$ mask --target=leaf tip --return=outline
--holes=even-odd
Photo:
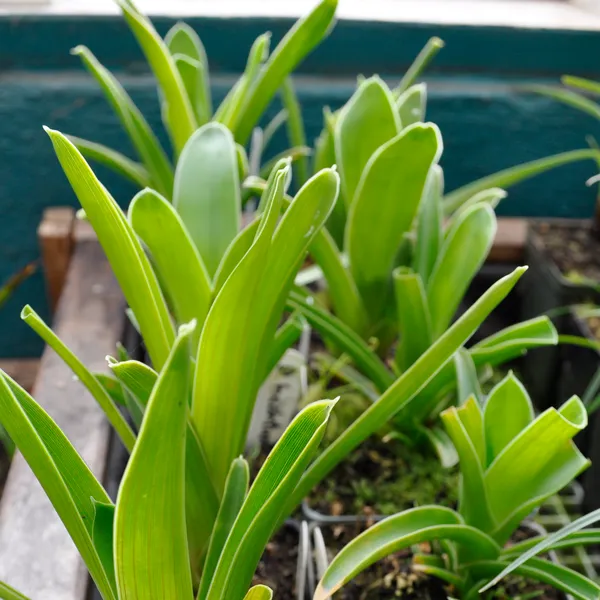
[[[35,312],[29,304],[26,304],[23,308],[20,314],[20,318],[25,321],[30,317],[35,315]]]

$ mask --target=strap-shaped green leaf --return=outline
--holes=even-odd
[[[211,283],[199,253],[181,219],[171,204],[154,191],[146,188],[133,199],[129,209],[129,221],[150,252],[155,270],[165,292],[171,302],[177,323],[184,324],[196,318],[197,328],[201,329],[209,309],[212,298]],[[194,357],[201,331],[196,331],[192,337],[193,341],[191,350]]]
[[[307,141],[305,129],[301,111],[301,107],[294,89],[293,80],[289,77],[284,80],[281,90],[281,94],[282,102],[287,112],[288,117],[286,122],[287,126],[289,140],[292,146],[297,147],[307,146]],[[308,160],[306,156],[301,156],[296,162],[295,167],[296,181],[299,186],[303,185],[309,177]],[[328,168],[333,165],[327,165]]]
[[[69,135],[68,138],[86,159],[94,160],[128,179],[141,188],[152,185],[151,176],[147,169],[141,164],[134,161],[122,154],[112,149],[100,144]]]
[[[527,85],[526,90],[546,96],[586,113],[600,120],[600,106],[592,100],[577,92],[570,90],[552,86],[542,85]]]
[[[84,46],[77,46],[71,53],[80,56],[85,66],[97,80],[121,123],[149,174],[156,189],[170,198],[172,193],[173,185],[173,168],[166,154],[148,123],[127,93],[110,71],[103,67],[89,49]]]
[[[336,161],[340,171],[342,195],[348,208],[353,204],[355,192],[367,163],[376,150],[396,136],[400,128],[399,118],[389,88],[380,78],[375,76],[362,82],[349,102],[345,105],[336,121],[334,138]]]
[[[432,124],[417,124],[403,130],[400,134],[378,148],[369,159],[365,167],[349,211],[345,243],[350,261],[350,268],[364,301],[372,322],[376,322],[381,316],[389,293],[390,279],[395,259],[405,234],[410,230],[415,219],[429,170],[441,155],[442,143],[438,127]]]
[[[432,37],[426,43],[402,78],[399,84],[393,91],[395,98],[398,98],[415,83],[416,79],[420,76],[430,62],[445,45],[442,39],[436,37]]]
[[[269,55],[271,33],[266,33],[259,36],[254,42],[249,52],[245,71],[227,95],[217,110],[214,119],[219,122],[230,128],[237,120],[245,102],[248,91],[259,72],[262,65]]]
[[[196,598],[200,600],[204,600],[207,594],[223,549],[230,532],[243,504],[248,491],[249,471],[247,462],[241,457],[233,460],[226,482],[223,497],[211,536],[210,543],[205,562],[202,571],[202,577]]]
[[[262,357],[258,356],[263,329],[269,308],[258,302],[259,288],[265,285],[264,275],[282,201],[284,184],[289,165],[277,171],[264,193],[269,198],[251,246],[225,282],[214,301],[202,332],[195,372],[192,409],[192,420],[205,448],[209,464],[218,490],[222,490],[232,460],[243,450],[246,434],[246,414],[251,414],[256,394],[253,384],[256,369],[263,377],[265,364],[260,362]],[[228,398],[227,409],[229,417],[224,414],[223,398]]]
[[[385,519],[374,525],[361,534],[341,550],[332,561],[321,580],[314,596],[314,600],[325,600],[342,587],[358,574],[377,561],[393,553],[416,544],[442,539],[457,541],[464,549],[466,557],[495,559],[499,555],[500,549],[494,541],[476,528],[465,525],[459,514],[448,508],[433,506],[427,506],[409,510]]]
[[[189,389],[189,368],[188,345],[193,325],[182,327],[151,396],[136,446],[126,469],[117,498],[115,521],[115,555],[116,577],[120,600],[147,598],[174,598],[189,600],[193,599],[192,582],[186,532],[185,507],[185,451],[187,400]]]
[[[114,534],[114,525],[115,507],[112,503],[108,504],[96,501],[92,498],[95,512],[94,516],[92,534],[92,539],[94,546],[103,565],[107,576],[115,592],[117,589],[116,584],[114,560],[113,550]]]
[[[29,600],[28,598],[4,582],[0,581],[0,598],[3,600]]]
[[[219,600],[224,597],[230,600],[239,600],[243,599],[266,544],[279,522],[285,503],[320,443],[326,428],[327,422],[335,401],[324,400],[313,403],[301,411],[286,430],[268,457],[258,474],[250,490],[228,537],[207,596],[208,600]]]
[[[485,260],[493,243],[497,228],[495,215],[490,206],[484,204],[472,207],[461,215],[447,234],[427,286],[427,293],[432,322],[432,335],[435,340],[443,333],[451,321],[470,283]]]
[[[112,398],[103,386],[85,366],[53,332],[30,306],[26,304],[21,313],[21,318],[55,351],[81,382],[100,406],[111,424],[114,428],[127,450],[131,452],[135,443],[135,435],[116,405]]]
[[[542,559],[532,558],[526,565],[522,565],[514,569],[515,574],[520,575],[528,579],[545,583],[579,600],[596,600],[600,595],[600,586],[587,577],[571,569]],[[492,578],[508,566],[505,561],[482,561],[469,565],[469,569],[476,580]],[[475,597],[479,597],[478,593]]]
[[[188,419],[186,439],[186,517],[188,525],[188,540],[192,565],[197,568],[205,550],[212,531],[212,527],[219,507],[219,501],[211,478],[203,448],[199,439]],[[135,397],[137,401],[142,407],[146,406],[156,384],[158,374],[152,369],[143,363],[133,360],[108,364],[117,378]]]
[[[485,404],[484,416],[487,453],[486,465],[491,464],[504,448],[524,429],[530,424],[534,417],[533,406],[525,388],[511,371],[490,393]]]
[[[569,75],[565,75],[561,77],[561,81],[563,84],[576,89],[579,89],[597,96],[600,94],[600,85],[598,82],[588,79]]]
[[[598,161],[598,151],[593,149],[581,149],[561,153],[508,168],[465,185],[444,196],[444,210],[446,214],[451,214],[459,208],[477,193],[487,189],[496,187],[504,189],[555,168],[563,165],[584,160]]]
[[[288,349],[297,342],[303,332],[308,325],[305,319],[299,314],[292,314],[277,331],[274,337],[272,346],[265,371],[265,377],[272,372]]]
[[[518,558],[520,563],[526,553],[528,557],[547,551],[569,548],[576,546],[593,545],[600,543],[600,529],[596,528],[587,528],[589,524],[596,522],[600,515],[600,508],[576,520],[553,533],[528,539],[511,545],[503,550],[501,558],[514,559]],[[535,546],[536,550],[531,554],[529,553]],[[576,529],[586,527],[581,532]]]
[[[454,366],[456,374],[457,392],[457,399],[459,406],[466,402],[468,398],[472,396],[481,404],[483,400],[483,397],[475,364],[471,355],[465,348],[461,348],[454,356]],[[482,462],[485,464],[485,460]]]
[[[479,443],[471,438],[469,430],[462,418],[466,410],[468,403],[462,408],[451,407],[442,413],[441,417],[446,430],[453,442],[459,457],[461,473],[461,480],[459,510],[466,523],[486,532],[493,531],[495,524],[494,519],[488,504],[484,467],[481,460],[481,456],[485,450],[482,434]]]
[[[120,7],[126,21],[138,42],[159,84],[167,104],[168,121],[173,144],[177,153],[181,152],[187,141],[197,128],[197,124],[192,106],[186,92],[185,87],[170,51],[162,39],[157,33],[149,20],[140,13],[126,0],[114,0]]]
[[[174,336],[173,326],[157,280],[138,240],[118,205],[94,174],[79,152],[61,133],[45,128],[51,139],[58,158],[68,179],[99,239],[127,301],[135,315],[153,363],[157,369],[161,368],[168,355]]]
[[[424,286],[419,275],[406,268],[398,268],[393,272],[396,306],[400,339],[396,351],[395,360],[400,372],[404,371],[418,359],[424,353],[431,343],[431,323]]]
[[[494,209],[497,207],[501,200],[505,199],[508,195],[506,191],[500,188],[494,187],[495,188],[486,189],[475,194],[461,205],[461,206],[446,222],[446,228],[450,229],[455,219],[465,210],[477,204],[488,204]]]
[[[413,270],[420,274],[422,281],[426,286],[433,270],[443,239],[443,215],[441,203],[443,194],[443,171],[439,165],[433,165],[428,175],[420,206],[416,231],[416,238],[413,263]]]
[[[408,89],[396,100],[396,104],[400,119],[401,127],[404,128],[418,122],[424,122],[425,118],[427,97],[427,88],[425,83],[421,83],[412,86]]]
[[[179,21],[170,29],[165,38],[165,42],[172,55],[183,55],[192,59],[197,67],[199,79],[193,95],[189,96],[199,126],[203,125],[210,120],[212,113],[212,103],[211,99],[208,62],[205,49],[199,37],[193,29],[185,23]]]
[[[2,424],[31,468],[49,498],[86,564],[98,588],[106,600],[116,600],[117,596],[92,542],[92,531],[94,512],[93,499],[110,505],[110,498],[57,425],[45,411],[22,388],[0,370],[0,412]]]
[[[573,397],[558,410],[550,408],[524,429],[504,448],[487,469],[485,477],[487,497],[491,513],[498,524],[492,536],[503,545],[524,517],[549,496],[559,491],[589,465],[589,461],[584,457],[571,440],[579,432],[587,425],[587,412],[578,397]]]
[[[198,130],[190,139],[180,156],[176,170],[173,203],[193,241],[196,246],[210,276],[214,275],[226,249],[237,234],[240,226],[241,202],[239,185],[239,175],[236,146],[231,133],[223,126],[217,123],[209,123]]]
[[[334,22],[335,11],[337,6],[337,0],[322,0],[309,15],[299,20],[284,37],[274,50],[247,92],[244,104],[235,121],[231,123],[231,128],[237,141],[244,145],[248,140],[253,129],[285,79],[296,67],[322,40],[330,31]]]
[[[408,419],[410,407],[414,400],[418,398],[418,394],[460,347],[464,345],[485,319],[512,289],[527,268],[521,266],[497,282],[476,302],[403,374],[385,391],[378,401],[374,403],[333,442],[318,457],[309,468],[291,497],[288,506],[290,512],[310,491],[321,480],[355,448],[365,439],[380,429],[395,415],[400,419]],[[309,321],[307,313],[303,312]]]

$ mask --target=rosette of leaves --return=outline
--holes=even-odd
[[[576,534],[550,537],[545,540],[536,539],[507,544],[521,522],[549,497],[562,489],[590,464],[571,439],[587,425],[587,413],[580,399],[574,396],[558,409],[550,408],[536,418],[527,392],[514,375],[510,374],[491,391],[484,402],[472,395],[461,406],[448,408],[442,415],[442,421],[458,452],[461,477],[458,510],[435,506],[425,506],[409,510],[383,520],[360,535],[336,556],[324,574],[315,597],[319,600],[328,597],[375,561],[394,552],[424,542],[430,543],[440,551],[430,555],[415,555],[413,568],[441,579],[451,587],[451,597],[477,598],[481,587],[489,587],[497,576],[511,572],[551,585],[576,598],[590,600],[599,596],[600,586],[578,573],[543,558],[532,558],[532,546],[538,551],[582,543],[585,536]],[[584,532],[590,541],[598,540],[598,530]]]

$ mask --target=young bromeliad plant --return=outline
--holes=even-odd
[[[192,364],[189,359],[189,349],[193,342],[196,324],[192,322],[179,328],[145,407],[145,415],[114,504],[111,499],[57,425],[26,391],[0,371],[0,420],[9,432],[46,492],[74,542],[104,600],[156,600],[170,598],[185,600],[270,600],[273,592],[263,585],[250,587],[254,572],[266,545],[281,517],[287,498],[318,446],[334,401],[320,401],[303,410],[289,426],[266,460],[249,489],[248,463],[240,456],[231,462],[214,514],[204,514],[205,519],[211,518],[208,543],[201,568],[196,561],[189,538],[190,484],[197,489],[211,488],[213,484],[207,471],[195,470],[193,483],[189,480],[190,440],[195,437],[190,427],[189,399],[192,393]],[[0,598],[7,600],[26,600],[26,596],[0,581]],[[197,506],[201,513],[207,507]]]
[[[562,545],[576,545],[588,541],[595,544],[600,536],[597,530],[573,534],[508,543],[521,523],[549,497],[562,489],[590,464],[571,439],[587,425],[587,413],[581,401],[574,396],[558,409],[550,408],[535,418],[532,404],[525,389],[510,373],[483,401],[472,396],[459,407],[451,407],[442,413],[442,421],[459,454],[461,479],[458,510],[437,506],[422,506],[390,517],[371,527],[340,551],[328,567],[319,585],[315,599],[322,600],[330,596],[363,570],[388,554],[426,542],[439,550],[432,555],[414,555],[414,569],[440,579],[450,587],[449,595],[455,598],[478,598],[480,589],[489,587],[509,571],[550,585],[576,598],[590,600],[600,597],[600,586],[576,572],[542,558],[533,558],[532,547],[538,552]]]
[[[298,110],[294,90],[288,77],[296,67],[327,35],[333,26],[337,0],[322,0],[309,15],[297,22],[271,53],[269,48],[270,34],[266,33],[258,37],[250,50],[245,71],[215,111],[212,106],[208,61],[204,47],[196,32],[183,22],[174,25],[163,40],[149,20],[139,11],[131,0],[115,0],[132,32],[136,38],[156,79],[164,124],[171,140],[176,163],[189,139],[199,128],[211,122],[221,124],[230,130],[237,143],[236,150],[241,172],[245,176],[248,165],[245,149],[254,128],[279,89],[286,108],[263,130],[259,140],[251,145],[256,163],[275,132],[285,121],[287,115],[292,115],[288,128],[293,130],[293,122]],[[176,184],[172,162],[155,133],[120,83],[96,58],[88,48],[79,45],[73,51],[97,80],[127,134],[138,157],[138,162],[111,148],[76,137],[69,138],[85,157],[109,167],[141,188],[150,187],[171,201]],[[304,156],[308,150],[304,145],[290,150],[285,153],[296,158]],[[268,174],[273,161],[262,170]]]

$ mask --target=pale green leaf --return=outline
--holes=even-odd
[[[139,187],[142,188],[152,185],[151,177],[147,169],[141,164],[130,159],[124,155],[101,144],[100,144],[69,135],[67,137],[81,153],[87,159],[93,160],[112,170],[131,181]]]
[[[103,386],[85,366],[53,332],[30,306],[26,304],[21,313],[21,318],[54,350],[77,377],[90,393],[102,409],[128,451],[131,452],[135,443],[135,435],[116,405],[112,398]]]
[[[427,97],[427,89],[426,84],[421,83],[412,86],[408,89],[396,100],[396,104],[400,119],[401,127],[404,128],[418,122],[424,122],[425,118]]]
[[[413,62],[402,78],[400,83],[393,91],[395,97],[398,98],[416,82],[416,80],[422,73],[431,61],[444,46],[444,41],[437,37],[431,37]]]
[[[274,337],[273,343],[265,371],[265,377],[272,372],[279,362],[284,354],[291,346],[297,342],[303,332],[308,326],[306,320],[299,314],[294,313],[287,319],[283,325],[279,327]]]
[[[427,286],[427,294],[432,323],[432,335],[435,340],[444,332],[450,323],[469,285],[485,260],[493,243],[497,228],[495,215],[490,206],[484,204],[475,206],[461,214],[447,234]]]
[[[432,124],[417,124],[403,130],[400,134],[378,148],[369,159],[365,167],[350,208],[346,230],[345,247],[350,257],[350,268],[364,301],[372,322],[376,322],[380,317],[388,295],[391,274],[396,256],[405,234],[410,230],[415,219],[429,170],[441,155],[442,143],[438,127]]]
[[[197,128],[197,124],[193,109],[186,92],[185,87],[170,51],[162,39],[155,30],[150,21],[125,0],[115,0],[120,7],[126,21],[137,40],[159,84],[167,105],[167,118],[174,147],[178,154],[182,151],[187,141]]]
[[[457,399],[459,405],[463,404],[472,395],[480,404],[483,398],[476,367],[471,355],[466,349],[462,348],[454,355],[454,366],[456,374],[457,388]]]
[[[210,275],[213,276],[228,246],[237,234],[240,227],[241,201],[238,165],[236,147],[232,135],[224,126],[217,123],[209,123],[198,130],[191,138],[181,154],[176,168],[173,202]]]
[[[525,89],[551,98],[588,114],[600,120],[600,107],[597,103],[574,91],[546,85],[528,85]]]
[[[400,337],[396,351],[395,360],[401,373],[408,368],[425,352],[432,342],[431,335],[431,323],[424,286],[419,275],[406,268],[398,268],[393,272],[396,307],[398,318],[398,326]]]
[[[379,77],[373,77],[360,84],[356,92],[342,110],[336,122],[334,139],[336,162],[340,172],[342,196],[348,208],[353,204],[355,193],[364,170],[371,156],[384,144],[388,142],[398,134],[400,126],[399,119],[389,88]],[[387,175],[394,175],[393,171]]]
[[[29,600],[27,597],[5,583],[0,580],[0,598],[3,600]]]
[[[169,314],[157,281],[141,245],[116,202],[96,177],[77,149],[60,133],[45,128],[54,146],[55,151],[69,181],[97,235],[127,301],[133,311],[140,326],[144,340],[153,363],[157,369],[161,368],[168,354],[174,338],[174,333]]]
[[[284,37],[271,54],[249,89],[243,106],[237,117],[236,121],[231,123],[231,128],[237,141],[243,145],[247,142],[253,129],[285,79],[314,47],[318,45],[329,32],[333,24],[338,0],[322,0],[309,15],[299,20]]]
[[[287,122],[288,137],[292,146],[297,147],[307,146],[307,139],[300,104],[294,89],[292,79],[289,77],[284,80],[281,89],[281,96],[283,105],[287,113]],[[306,182],[309,176],[307,155],[303,155],[297,160],[294,167],[297,185],[301,186]]]
[[[241,457],[233,461],[226,480],[223,497],[211,536],[210,543],[205,562],[202,571],[202,577],[196,598],[202,600],[206,597],[220,557],[228,536],[239,513],[248,491],[249,471],[247,462]]]
[[[115,592],[117,591],[116,583],[113,550],[113,543],[114,523],[115,507],[112,503],[108,504],[96,501],[92,498],[94,509],[94,515],[92,535],[92,539],[94,546],[103,565],[107,576]]]
[[[72,50],[72,54],[80,56],[85,66],[97,80],[130,139],[135,149],[146,168],[152,180],[153,186],[160,192],[170,198],[173,188],[173,168],[166,154],[148,123],[119,82],[106,68],[102,66],[88,48],[84,46],[78,46]]]
[[[525,388],[511,371],[491,392],[486,401],[484,413],[486,443],[487,447],[487,465],[491,464],[504,448],[524,429],[530,424],[534,417],[533,406]]]
[[[199,253],[190,236],[182,220],[172,205],[153,190],[145,189],[134,198],[129,207],[129,220],[134,230],[149,250],[156,273],[167,296],[170,300],[177,324],[184,324],[196,318],[198,330],[202,327],[212,300],[211,283]],[[191,353],[194,357],[200,335],[200,330],[193,333]]]
[[[271,589],[261,584],[261,585],[252,586],[244,598],[244,600],[272,600],[273,596],[273,593]]]
[[[191,573],[186,532],[185,501],[185,450],[187,401],[189,390],[189,367],[188,346],[193,325],[182,327],[151,395],[139,437],[123,477],[116,504],[114,553],[119,600],[146,598],[174,598],[189,600],[193,598]]]

